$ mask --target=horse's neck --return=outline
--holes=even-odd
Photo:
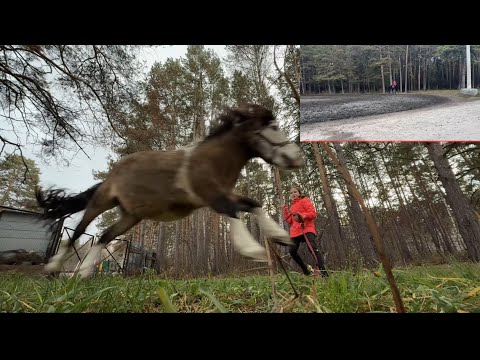
[[[230,181],[233,181],[233,178],[237,179],[242,169],[252,157],[247,148],[238,138],[230,134],[227,134],[214,139],[211,139],[207,142],[198,143],[198,152],[211,161],[214,166],[220,166],[226,170],[225,172],[231,175]]]

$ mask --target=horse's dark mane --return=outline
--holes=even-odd
[[[229,110],[229,111],[219,116],[217,121],[217,125],[212,128],[209,133],[205,138],[205,140],[208,140],[212,138],[217,137],[229,131],[233,128],[233,124],[234,116],[231,110]]]
[[[272,112],[262,106],[249,104],[245,104],[238,108],[234,109],[229,109],[219,116],[217,120],[217,125],[212,128],[209,133],[204,139],[207,140],[215,138],[228,132],[233,128],[233,124],[239,117],[245,119],[253,118],[257,118],[261,120],[263,125],[265,126],[271,123],[274,119]],[[253,113],[249,112],[251,108],[255,109]]]

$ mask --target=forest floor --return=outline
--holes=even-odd
[[[300,125],[300,141],[307,141],[480,141],[480,96],[471,97],[462,95],[456,90],[439,90],[395,95],[389,94],[378,94],[311,96],[301,96]]]
[[[329,270],[330,276],[326,279],[319,277],[307,277],[297,272],[289,272],[293,285],[298,293],[297,297],[285,274],[280,272],[271,277],[266,275],[241,276],[237,275],[179,279],[167,278],[149,271],[141,276],[124,277],[101,274],[86,280],[75,278],[48,278],[41,274],[34,275],[11,272],[0,273],[0,312],[16,312],[41,313],[46,312],[69,313],[102,313],[106,312],[125,313],[177,312],[186,313],[207,313],[218,312],[241,313],[269,313],[282,312],[305,313],[339,313],[396,312],[389,285],[382,268],[368,270]],[[460,313],[471,312],[480,313],[480,263],[453,262],[447,264],[397,267],[392,270],[407,312],[422,313]],[[275,284],[275,294],[272,289],[272,280]]]

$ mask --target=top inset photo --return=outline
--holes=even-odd
[[[300,49],[301,55],[301,68],[300,91],[301,96],[300,117],[300,138],[302,142],[319,141],[480,141],[480,45],[302,45]]]

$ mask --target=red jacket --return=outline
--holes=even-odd
[[[315,229],[314,220],[317,216],[315,208],[312,203],[307,197],[294,199],[289,210],[287,206],[284,207],[283,212],[283,217],[286,222],[291,225],[290,230],[290,237],[294,237],[302,235],[305,233],[310,232],[317,234]],[[304,227],[302,229],[302,223],[297,221],[293,219],[293,214],[299,213],[303,219],[304,223]]]

